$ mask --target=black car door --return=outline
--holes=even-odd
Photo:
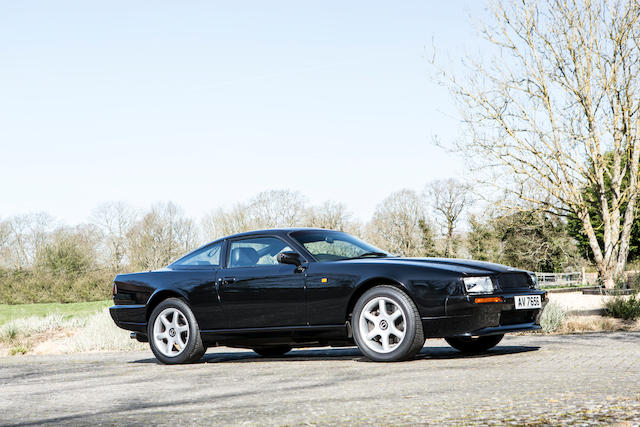
[[[270,328],[306,325],[305,304],[305,280],[304,273],[298,271],[294,265],[277,263],[276,257],[278,253],[292,250],[284,240],[272,236],[252,237],[229,240],[227,246],[226,268],[219,270],[218,278],[220,298],[228,329],[247,328]]]
[[[216,279],[218,270],[220,269],[223,242],[214,242],[180,259],[169,266],[170,271],[165,274],[173,286],[186,292],[189,296],[189,303],[201,329],[222,329],[226,327],[226,321],[219,302]]]
[[[360,276],[356,275],[348,274],[343,270],[341,271],[331,267],[333,263],[329,262],[311,262],[306,272],[307,278],[307,315],[309,324],[313,326],[324,325],[345,325],[347,310],[347,305],[352,294],[356,282]]]

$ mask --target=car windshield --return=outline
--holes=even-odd
[[[390,255],[386,252],[360,240],[353,236],[342,232],[318,230],[310,230],[308,231],[300,231],[292,233],[291,236],[302,245],[319,261],[329,261],[370,257],[385,257]]]

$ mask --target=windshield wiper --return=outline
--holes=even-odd
[[[371,256],[380,257],[384,257],[388,256],[388,254],[383,252],[371,251],[370,252],[366,252],[356,257],[353,257],[349,259],[354,259],[367,257]]]

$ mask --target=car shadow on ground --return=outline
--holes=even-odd
[[[537,351],[541,348],[538,346],[497,346],[487,351],[479,353],[463,353],[452,348],[440,347],[434,348],[424,347],[416,357],[415,359],[432,359],[436,360],[441,359],[455,359],[492,357]]]
[[[242,363],[265,362],[288,362],[311,361],[346,360],[369,363],[377,363],[368,359],[355,347],[345,348],[298,349],[279,357],[263,357],[251,351],[225,352],[217,351],[205,354],[198,364],[211,363]],[[482,353],[473,354],[463,353],[449,347],[431,347],[425,346],[412,360],[434,360],[493,357],[536,351],[541,347],[535,346],[499,346]],[[154,358],[147,358],[133,361],[129,363],[160,363]]]

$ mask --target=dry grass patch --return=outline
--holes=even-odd
[[[558,293],[549,295],[550,302],[542,313],[541,324],[545,333],[564,334],[573,333],[596,332],[633,331],[640,331],[640,321],[633,321],[598,315],[571,315],[572,312],[599,310],[603,309],[612,297],[606,297],[599,295],[583,295],[579,293]],[[627,301],[629,296],[619,297]]]
[[[84,326],[84,319],[77,318],[65,319],[61,314],[55,313],[43,317],[37,316],[33,316],[11,320],[0,327],[0,355],[19,355],[28,353],[32,351],[34,346],[38,343],[64,331],[74,331]]]
[[[115,326],[109,314],[107,308],[87,317],[66,319],[61,314],[53,314],[43,317],[35,316],[13,320],[0,327],[0,355],[20,355],[29,353],[46,354],[54,354],[93,351],[121,351],[142,350],[148,348],[145,344],[130,339],[127,332]]]
[[[65,352],[109,351],[132,351],[148,349],[148,345],[129,338],[129,332],[119,328],[115,325],[109,314],[108,309],[106,309],[93,315],[86,319],[85,326],[72,336],[66,339],[61,343],[61,347],[65,349]]]
[[[568,316],[565,321],[555,332],[561,334],[573,333],[594,332],[633,331],[640,331],[640,321],[628,321],[608,317],[598,316]]]

